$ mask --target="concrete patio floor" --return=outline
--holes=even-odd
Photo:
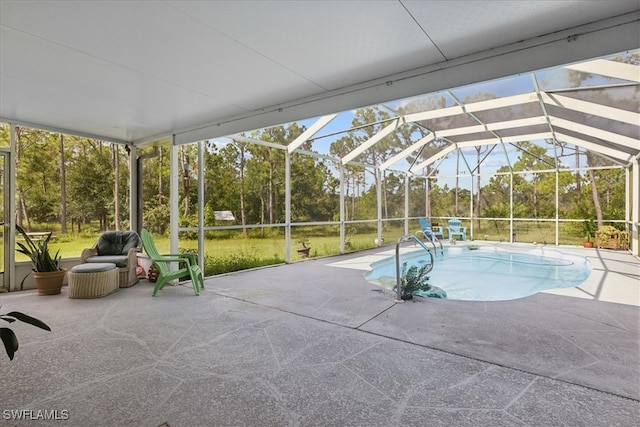
[[[146,280],[103,298],[86,300],[68,299],[66,287],[58,296],[39,296],[30,291],[0,295],[1,313],[18,310],[46,321],[53,328],[50,333],[18,322],[11,324],[21,345],[13,361],[0,357],[0,425],[129,426],[286,426],[635,426],[640,418],[640,261],[627,252],[563,247],[554,249],[587,255],[593,266],[591,277],[577,289],[538,294],[518,300],[494,302],[469,302],[432,299],[396,304],[393,297],[364,280],[364,270],[370,261],[394,253],[391,246],[374,250],[207,278],[205,291],[194,297],[190,284],[167,287],[151,298],[152,284]],[[31,418],[46,418],[45,410],[59,420],[15,420],[17,414]]]

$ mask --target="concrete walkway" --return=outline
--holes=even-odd
[[[49,333],[17,322],[11,325],[21,342],[14,361],[0,356],[0,425],[123,426],[345,426],[635,426],[640,418],[640,320],[638,295],[640,262],[627,253],[566,248],[589,257],[594,266],[592,276],[571,296],[547,293],[511,301],[473,302],[422,299],[402,304],[364,280],[363,265],[393,248],[389,247],[350,255],[320,259],[209,278],[204,292],[197,298],[189,286],[168,286],[151,298],[152,285],[146,281],[97,300],[68,299],[65,288],[60,296],[38,297],[33,291],[0,295],[1,313],[18,310],[42,319],[53,328]],[[31,418],[57,416],[59,421],[15,421],[17,414]]]

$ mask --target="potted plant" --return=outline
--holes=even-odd
[[[583,230],[585,238],[583,242],[583,247],[588,248],[593,248],[594,245],[593,240],[596,230],[596,225],[594,219],[590,219],[583,222]]]
[[[24,229],[20,226],[16,224],[16,229],[22,236],[25,243],[20,242],[16,242],[18,247],[17,252],[21,253],[29,257],[32,263],[32,273],[35,280],[39,295],[52,295],[60,293],[66,271],[61,265],[61,258],[58,251],[52,256],[50,252],[49,244],[51,237],[51,233],[44,240],[34,241]],[[21,288],[26,277],[21,282]]]
[[[296,241],[301,244],[302,247],[297,249],[298,254],[303,258],[307,258],[309,255],[310,249],[311,249],[309,245],[309,240],[303,237]]]

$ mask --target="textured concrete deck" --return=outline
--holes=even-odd
[[[589,256],[595,270],[578,290],[539,294],[518,300],[498,302],[468,302],[418,299],[402,305],[364,280],[362,267],[392,248],[388,248],[215,277],[206,280],[206,290],[197,298],[189,286],[168,286],[152,298],[152,285],[145,281],[98,300],[67,299],[66,288],[59,296],[39,297],[33,292],[0,294],[1,313],[18,310],[42,319],[52,327],[52,333],[14,322],[21,346],[13,361],[0,357],[0,425],[129,426],[212,426],[235,425],[264,426],[397,426],[635,426],[640,416],[640,322],[638,294],[640,262],[628,253],[562,248]],[[59,421],[16,421],[8,411],[25,409],[30,419],[56,409]]]

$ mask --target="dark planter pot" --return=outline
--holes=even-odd
[[[588,248],[592,248],[594,247],[594,243],[589,241],[584,241],[583,243],[583,247]]]
[[[38,295],[53,295],[60,294],[64,279],[67,270],[63,269],[59,271],[49,272],[33,272],[33,274],[38,292]]]

